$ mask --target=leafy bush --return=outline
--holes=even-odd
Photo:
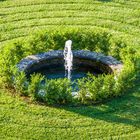
[[[55,79],[49,80],[47,79],[45,83],[45,92],[46,92],[44,96],[43,97],[43,101],[47,103],[48,104],[64,104],[68,103],[72,101],[72,97],[71,92],[72,92],[71,83],[68,79]]]
[[[23,52],[22,48],[23,49],[21,44],[17,42],[17,43],[12,44],[14,45],[7,46],[0,50],[0,74],[1,82],[2,80],[6,87],[7,86],[11,86],[13,82],[13,76],[16,68],[16,64],[23,58]]]
[[[37,94],[40,89],[42,85],[43,84],[41,84],[44,79],[44,78],[45,77],[40,74],[33,74],[32,76],[31,74],[30,81],[28,88],[28,92],[31,96],[32,94],[32,97],[37,98]]]
[[[111,38],[112,37],[111,34],[110,34],[106,32],[100,32],[86,31],[88,30],[84,31],[79,29],[80,30],[70,30],[62,29],[64,30],[48,31],[40,32],[31,37],[26,43],[26,50],[27,48],[29,49],[25,52],[29,54],[30,54],[30,51],[33,54],[43,52],[50,50],[54,50],[63,49],[65,41],[71,39],[73,42],[73,49],[77,50],[84,49],[103,53],[107,55],[109,54],[113,55],[113,52],[114,54],[115,55],[120,55],[115,52],[114,52],[111,51],[112,47],[112,46],[120,48],[119,47],[122,41],[118,40],[118,42],[113,45]],[[118,51],[117,53],[119,53]]]
[[[134,82],[136,78],[136,72],[135,68],[134,63],[133,63],[130,61],[126,61],[126,64],[125,64],[123,69],[119,75],[120,76],[117,76],[115,83],[115,88],[114,86],[115,90],[115,94],[116,96],[120,95],[120,94],[125,92],[127,90],[132,87]]]
[[[15,69],[15,74],[13,76],[14,86],[16,90],[16,92],[21,94],[22,95],[28,95],[28,85],[29,83],[24,72],[18,72],[16,68]]]
[[[87,78],[83,78],[82,80],[78,80],[79,90],[79,94],[78,98],[81,102],[85,104],[90,103],[100,102],[104,100],[105,99],[121,95],[122,94],[127,90],[133,86],[133,83],[135,79],[136,74],[135,70],[134,65],[132,62],[128,62],[124,67],[122,71],[117,75],[112,74],[110,75],[100,75],[97,77],[89,73]]]
[[[127,47],[125,43],[120,40],[115,39],[117,40],[112,39],[114,40],[111,39],[110,41],[111,43],[110,42],[111,46],[110,51],[109,50],[109,55],[111,55],[119,60],[123,59],[121,58],[121,54],[119,54],[123,51],[121,50],[125,50]]]
[[[89,73],[87,78],[83,78],[82,80],[78,80],[79,89],[79,94],[78,99],[83,103],[88,103],[89,101],[89,99],[92,103],[95,102],[99,102],[113,95],[114,91],[113,87],[114,87],[115,82],[114,75],[100,75],[97,77],[93,76],[95,75],[90,74]]]

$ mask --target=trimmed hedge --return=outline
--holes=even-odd
[[[40,88],[40,84],[43,79],[41,75],[35,75],[31,76],[31,81],[28,81],[25,74],[18,71],[16,65],[21,59],[29,55],[34,54],[40,53],[48,51],[53,50],[63,49],[66,40],[71,39],[73,42],[73,50],[82,50],[80,49],[94,51],[103,53],[106,55],[111,55],[122,61],[124,64],[124,68],[122,72],[118,75],[101,75],[97,77],[90,75],[86,78],[85,78],[78,82],[79,86],[79,93],[78,100],[83,103],[87,103],[88,100],[93,103],[102,101],[108,98],[120,95],[131,86],[136,74],[137,51],[120,40],[119,39],[115,40],[113,36],[106,32],[100,32],[76,29],[62,29],[64,30],[46,31],[39,32],[29,38],[25,41],[18,41],[5,45],[0,51],[0,84],[5,87],[11,88],[15,88],[17,92],[23,95],[37,95],[38,91],[41,87]],[[57,80],[47,80],[47,83],[50,83],[51,86],[45,89],[47,93],[45,98],[38,96],[34,96],[35,98],[45,102],[49,104],[53,104],[57,103],[61,104],[65,102],[70,101],[70,98],[67,99],[65,95],[71,92],[67,92],[65,86],[63,88],[63,83],[59,88],[58,84],[66,82],[66,86],[69,90],[68,86],[71,84],[66,80],[59,79]],[[64,95],[66,99],[62,100]],[[55,89],[55,93],[53,92],[53,88]],[[54,87],[51,85],[56,85]]]

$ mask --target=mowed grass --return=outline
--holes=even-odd
[[[6,0],[0,3],[0,42],[6,42],[13,39],[26,36],[36,31],[36,30],[45,29],[62,26],[68,27],[77,27],[101,29],[106,30],[112,32],[118,36],[129,36],[130,39],[134,40],[133,38],[135,37],[135,42],[139,43],[140,33],[140,8],[139,10],[140,4],[139,0],[131,1],[130,0],[126,2],[123,0],[109,0],[111,1],[103,0],[86,0],[88,1],[80,0],[57,0],[53,1],[51,0],[47,1],[43,0],[39,1],[35,0],[26,0],[22,1],[18,0]]]
[[[124,96],[113,99],[103,104],[91,106],[67,107],[51,107],[42,105],[35,103],[30,103],[25,99],[20,97],[14,96],[10,93],[6,93],[2,90],[0,90],[0,139],[4,140],[7,139],[44,139],[79,139],[83,140],[94,139],[126,139],[130,140],[133,139],[140,140],[140,89],[139,85],[140,81],[138,81],[133,88],[128,91]],[[57,28],[61,27],[70,28],[82,28],[88,30],[103,30],[111,33],[117,38],[122,38],[128,46],[133,46],[139,50],[140,42],[140,0],[85,0],[22,0],[4,0],[0,2],[0,46],[13,40],[22,39],[27,39],[30,34],[40,30]]]
[[[91,106],[69,107],[50,107],[33,103],[28,103],[27,99],[16,97],[12,97],[7,93],[1,91],[0,96],[0,126],[1,124],[0,130],[1,134],[0,139],[33,139],[39,140],[40,139],[74,139],[72,140],[79,139],[122,139],[122,140],[126,139],[131,140],[129,139],[139,140],[140,136],[140,96],[139,92],[140,90],[138,85],[135,89],[130,90],[126,95],[112,100],[106,103],[98,105]]]

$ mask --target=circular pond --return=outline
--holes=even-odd
[[[118,72],[120,71],[122,67],[122,63],[114,58],[110,56],[106,56],[100,53],[93,52],[81,50],[76,50],[78,51],[72,51],[73,53],[73,63],[72,78],[71,76],[72,81],[86,76],[88,72],[89,72],[95,75],[101,74],[106,73],[104,74],[109,74],[114,72]],[[55,50],[57,51],[52,51],[35,55],[31,55],[22,60],[21,61],[18,65],[18,67],[20,71],[24,71],[27,75],[28,76],[33,73],[41,73],[44,75],[49,79],[62,78],[66,77],[65,73],[64,62],[64,58],[63,51],[61,50]]]

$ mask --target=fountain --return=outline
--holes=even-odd
[[[71,48],[72,46],[72,42],[73,41],[69,40],[65,42],[65,45],[64,50],[57,50],[43,53],[35,55],[32,55],[28,56],[20,61],[21,62],[17,65],[19,70],[20,71],[24,71],[28,79],[30,79],[30,75],[34,73],[40,73],[46,77],[48,79],[52,79],[63,78],[67,77],[70,81],[71,82],[69,86],[73,87],[72,88],[72,92],[71,90],[70,93],[74,99],[80,97],[80,92],[77,92],[80,90],[78,85],[78,79],[85,77],[86,77],[88,72],[96,76],[99,74],[104,74],[102,73],[108,74],[115,73],[115,74],[120,72],[123,66],[122,63],[111,56],[106,56],[100,53],[82,50],[73,50],[73,52]],[[46,94],[49,95],[46,90],[40,88],[38,92],[37,93],[42,100],[43,100],[49,96],[45,96]],[[44,87],[44,83],[46,84],[48,83],[44,81],[41,81],[42,87]],[[61,94],[60,100],[61,102],[63,98],[64,99],[62,95]],[[65,99],[68,100],[66,97],[69,97],[65,95]],[[88,94],[85,96],[87,97],[90,95]],[[61,85],[65,87],[65,82],[64,85]],[[63,89],[61,86],[60,90]],[[52,87],[50,89],[53,91]],[[67,91],[63,93],[65,94]],[[52,96],[48,97],[51,98],[51,97]],[[68,88],[67,86],[66,89]],[[47,84],[50,85],[48,87],[51,85]]]
[[[69,40],[65,42],[65,46],[64,50],[57,50],[43,53],[35,55],[32,55],[28,56],[20,61],[20,62],[17,66],[20,71],[24,71],[26,73],[27,77],[34,73],[40,73],[46,77],[47,79],[51,79],[64,78],[67,76],[67,78],[71,80],[72,82],[78,79],[82,78],[86,76],[88,72],[92,73],[93,75],[104,74],[102,73],[108,74],[116,72],[120,72],[122,68],[122,63],[111,56],[106,56],[100,53],[82,50],[71,50],[72,42],[73,41]]]
[[[71,79],[71,73],[73,62],[73,54],[71,49],[72,45],[71,47],[72,43],[72,42],[73,41],[70,40],[66,41],[64,51],[63,55],[64,54],[65,65],[64,63],[65,69],[65,75],[67,75],[68,79]]]

